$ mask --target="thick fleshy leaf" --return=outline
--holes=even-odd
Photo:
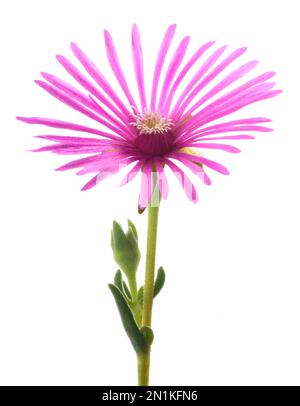
[[[123,289],[123,281],[122,274],[119,268],[116,273],[114,279],[114,284],[122,293]]]
[[[126,298],[130,301],[132,301],[132,298],[130,290],[128,286],[124,280],[123,283],[123,291]]]
[[[130,340],[133,347],[136,353],[139,354],[146,352],[149,346],[148,341],[137,325],[131,310],[124,296],[118,287],[112,284],[108,284],[109,288],[113,294],[116,304],[118,308],[122,323],[125,331]]]
[[[157,273],[154,286],[153,296],[156,297],[162,289],[164,285],[165,281],[165,272],[163,267],[161,266],[160,266],[157,272]]]
[[[137,241],[138,241],[138,233],[136,228],[134,224],[131,220],[128,219],[127,221],[128,223],[128,228],[131,228],[132,231]]]
[[[150,327],[146,326],[142,326],[140,331],[144,336],[148,344],[148,346],[152,346],[150,345],[152,344],[154,339],[154,335],[153,331]]]
[[[130,291],[127,285],[123,280],[121,270],[120,272],[120,268],[116,273],[114,279],[114,285],[118,287],[119,289],[124,295],[127,301],[129,301],[129,305],[132,299]]]
[[[153,289],[153,296],[154,298],[159,294],[163,287],[165,283],[166,276],[163,267],[159,267],[156,276]],[[144,305],[143,304],[144,291],[144,287],[142,285],[141,287],[138,291],[137,300],[140,306]]]

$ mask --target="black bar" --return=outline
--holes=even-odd
[[[61,401],[69,402],[68,404],[84,402],[83,404],[93,405],[103,401],[125,401],[129,404],[134,404],[141,401],[167,401],[165,400],[194,401],[210,402],[223,401],[236,402],[241,405],[246,401],[256,402],[265,399],[269,401],[286,402],[290,399],[300,399],[300,387],[293,386],[253,387],[249,386],[229,387],[216,387],[212,386],[208,387],[201,386],[179,387],[162,386],[158,387],[112,386],[108,387],[98,386],[36,386],[7,386],[5,387],[0,387],[0,403],[5,405],[4,401],[7,400],[17,405],[26,402],[36,402],[41,405],[50,402],[54,404]]]

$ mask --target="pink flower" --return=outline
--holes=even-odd
[[[168,185],[165,171],[168,167],[177,177],[191,201],[197,201],[197,191],[183,169],[181,164],[202,179],[208,186],[211,182],[206,172],[206,168],[225,174],[230,173],[224,166],[203,156],[201,150],[214,149],[232,153],[241,152],[235,146],[229,145],[227,141],[253,139],[253,132],[265,132],[273,130],[261,124],[272,120],[261,117],[227,120],[223,122],[215,121],[233,113],[250,104],[273,97],[282,91],[273,89],[275,83],[269,81],[276,73],[267,72],[229,90],[226,88],[246,75],[257,65],[257,61],[251,61],[233,69],[214,85],[212,81],[245,52],[247,48],[239,48],[224,58],[225,45],[211,52],[214,41],[204,44],[183,64],[190,37],[183,37],[162,76],[165,60],[175,32],[176,25],[169,26],[160,47],[155,65],[150,98],[146,94],[145,88],[143,56],[138,27],[133,24],[132,35],[132,54],[139,98],[139,104],[134,98],[128,85],[111,36],[108,31],[103,32],[107,56],[112,70],[126,99],[126,103],[120,98],[101,72],[76,44],[71,44],[72,51],[86,72],[85,74],[64,57],[59,55],[57,59],[64,68],[79,84],[85,90],[79,90],[68,83],[51,74],[41,73],[44,80],[36,80],[37,84],[58,100],[93,120],[97,124],[91,127],[50,118],[18,117],[23,122],[89,134],[88,137],[57,135],[41,135],[37,137],[54,142],[35,151],[49,151],[57,154],[72,155],[82,154],[87,156],[67,163],[56,170],[80,169],[78,174],[94,174],[81,190],[90,189],[103,179],[118,172],[126,166],[132,165],[120,185],[125,184],[132,180],[138,173],[143,172],[139,202],[140,207],[146,207],[151,199],[151,190],[148,186],[150,182],[153,166],[156,170],[160,192],[163,198],[168,198]],[[189,72],[194,67],[194,73]],[[183,90],[179,91],[180,84]]]

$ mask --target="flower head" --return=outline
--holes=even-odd
[[[186,36],[181,40],[167,65],[165,61],[175,33],[175,24],[167,29],[160,47],[155,65],[150,98],[147,97],[145,89],[143,56],[139,32],[137,26],[133,24],[132,35],[132,49],[133,63],[140,103],[137,103],[129,87],[119,60],[113,40],[108,31],[104,32],[106,51],[111,68],[126,99],[124,103],[102,73],[76,44],[72,43],[71,48],[82,69],[79,69],[63,56],[57,56],[57,60],[63,67],[79,84],[82,91],[50,73],[41,73],[43,79],[35,82],[52,96],[92,120],[96,124],[88,126],[50,118],[18,117],[22,121],[32,124],[39,124],[54,128],[72,131],[83,135],[41,135],[37,137],[54,142],[35,151],[47,151],[64,155],[88,155],[61,166],[58,170],[77,169],[79,175],[94,174],[81,190],[91,189],[101,180],[118,172],[123,168],[132,165],[120,185],[128,183],[140,172],[142,176],[139,205],[145,208],[149,203],[152,194],[151,181],[153,168],[155,168],[160,192],[164,199],[168,194],[168,183],[165,171],[168,168],[175,174],[190,199],[197,202],[197,192],[182,166],[201,178],[206,185],[212,183],[206,172],[207,168],[228,175],[228,170],[221,164],[203,156],[202,150],[213,149],[233,153],[241,152],[236,146],[228,145],[227,141],[254,139],[253,133],[273,131],[261,123],[272,121],[267,118],[257,117],[220,120],[248,105],[275,96],[282,91],[273,89],[275,83],[268,81],[276,74],[271,71],[255,76],[242,84],[234,84],[256,67],[257,61],[251,61],[233,69],[229,66],[244,54],[247,48],[239,48],[224,57],[225,45],[212,51],[214,40],[203,45],[183,64],[190,38]],[[224,71],[224,78],[218,78]],[[88,138],[82,134],[89,134]]]

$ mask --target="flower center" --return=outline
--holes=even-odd
[[[142,114],[134,115],[135,120],[132,124],[137,130],[139,134],[162,134],[170,130],[173,126],[172,119],[164,116],[157,112],[146,112]]]
[[[131,124],[137,129],[136,146],[141,152],[151,156],[163,154],[170,151],[174,142],[174,135],[172,131],[174,124],[172,119],[164,116],[157,112],[144,112],[146,113],[134,115],[134,120]]]

